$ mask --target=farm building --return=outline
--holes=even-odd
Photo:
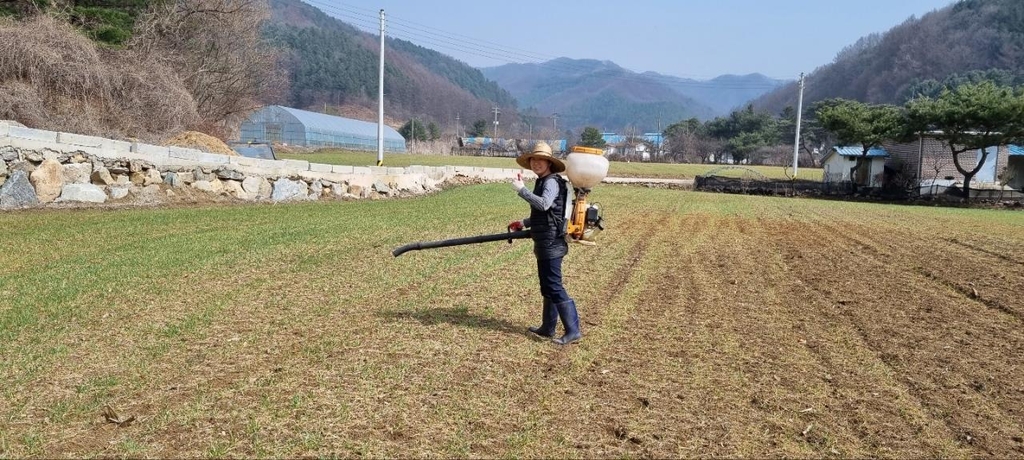
[[[885,166],[892,171],[898,171],[909,178],[917,178],[924,188],[934,189],[934,184],[940,183],[955,186],[962,183],[964,177],[956,168],[949,148],[944,143],[933,137],[926,135],[915,141],[903,143],[886,143],[882,145],[890,155]],[[986,148],[985,163],[972,180],[972,189],[979,193],[983,190],[990,190],[986,194],[998,193],[1004,186],[1018,190],[1024,189],[1024,148],[1015,145]],[[966,152],[960,156],[961,165],[968,170],[974,168],[982,157],[982,151]]]
[[[660,151],[664,141],[662,133],[646,133],[634,136],[621,135],[609,132],[603,132],[602,137],[606,144],[605,149],[605,154],[611,156],[621,156],[627,158],[634,157],[644,161],[650,161],[652,154],[660,156],[663,152]]]
[[[873,148],[868,151],[866,163],[855,171],[855,175],[851,181],[851,169],[857,164],[858,158],[862,156],[862,148],[859,144],[855,146],[835,146],[822,160],[824,172],[824,181],[836,183],[847,182],[854,182],[859,185],[873,187],[882,186],[886,162],[890,155],[884,148]]]
[[[266,106],[251,115],[241,126],[240,140],[244,142],[263,143],[272,143],[312,147],[336,147],[359,150],[377,150],[377,123],[345,118],[280,106]],[[384,125],[384,150],[390,152],[406,152],[405,140],[395,129]]]

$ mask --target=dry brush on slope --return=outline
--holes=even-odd
[[[13,119],[31,127],[113,137],[160,135],[180,129],[198,121],[198,114],[190,95],[175,77],[172,69],[151,62],[131,51],[117,52],[100,48],[69,25],[46,15],[40,15],[23,22],[4,20],[0,23],[0,96],[0,119]]]
[[[55,14],[41,14],[19,21],[0,19],[0,89],[0,119],[14,119],[30,127],[112,137],[158,139],[189,128],[228,138],[246,112],[259,106],[264,97],[270,100],[283,83],[274,72],[275,55],[261,40],[258,29],[267,16],[265,2],[258,0],[178,0],[169,2],[154,2],[150,11],[137,22],[133,37],[125,48],[104,47],[95,43]]]

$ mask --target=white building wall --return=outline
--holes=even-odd
[[[824,175],[824,181],[829,182],[843,182],[851,180],[850,171],[856,164],[857,158],[848,156],[836,155],[832,155],[823,163]],[[868,158],[869,164],[869,186],[874,187],[883,185],[881,181],[885,166],[885,158],[877,157]]]
[[[823,165],[824,173],[824,180],[827,182],[844,182],[850,180],[850,168],[854,167],[855,162],[848,159],[851,157],[845,157],[841,155],[831,155]]]
[[[872,158],[870,161],[870,187],[879,187],[883,185],[883,177],[885,165],[885,158]]]

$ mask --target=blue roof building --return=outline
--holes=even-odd
[[[363,121],[274,105],[264,107],[251,115],[241,126],[240,140],[244,142],[263,143],[275,143],[311,147],[334,147],[358,150],[377,150],[377,123]],[[384,125],[384,150],[390,152],[406,152],[406,141],[394,128]]]
[[[632,138],[649,142],[656,146],[660,146],[663,141],[663,135],[660,133],[645,133],[642,135],[638,135]],[[611,132],[602,133],[602,139],[608,144],[620,144],[627,141],[629,137],[625,135],[616,134]]]
[[[835,154],[846,157],[858,157],[863,155],[863,147],[859,145],[854,146],[835,146],[832,151],[823,158],[823,161],[827,160],[830,155]],[[885,149],[880,147],[870,148],[866,157],[888,157],[889,155]]]
[[[882,185],[885,162],[890,155],[884,148],[876,147],[869,150],[866,158],[861,164],[860,160],[863,154],[863,148],[860,144],[851,146],[836,146],[822,158],[822,166],[824,170],[823,181],[828,182],[853,182],[860,185],[873,187]],[[855,166],[859,167],[851,175],[851,169]]]

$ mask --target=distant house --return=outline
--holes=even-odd
[[[648,162],[652,159],[652,155],[659,156],[663,154],[661,150],[664,143],[663,135],[660,133],[645,133],[642,135],[631,136],[621,135],[609,132],[603,132],[602,137],[606,144],[605,149],[605,154],[611,156],[620,156],[628,159],[633,158]]]
[[[916,180],[922,187],[922,193],[935,189],[935,184],[954,187],[962,186],[964,176],[956,168],[949,147],[934,137],[926,134],[915,141],[904,143],[891,142],[882,145],[890,155],[885,168],[894,173],[898,173],[912,181]],[[993,146],[985,149],[987,155],[981,169],[972,179],[972,189],[979,194],[983,190],[1000,190],[1004,185],[1019,190],[1024,189],[1024,151],[1018,146]],[[966,152],[960,155],[961,165],[968,170],[975,168],[982,155],[981,150],[972,153]]]
[[[863,151],[860,145],[853,146],[836,146],[823,158],[822,163],[824,171],[824,181],[834,183],[853,182],[860,186],[877,187],[883,184],[886,161],[891,155],[883,148],[873,148],[868,151],[866,162],[860,166],[851,178],[851,169],[857,164],[858,158],[862,156]]]

